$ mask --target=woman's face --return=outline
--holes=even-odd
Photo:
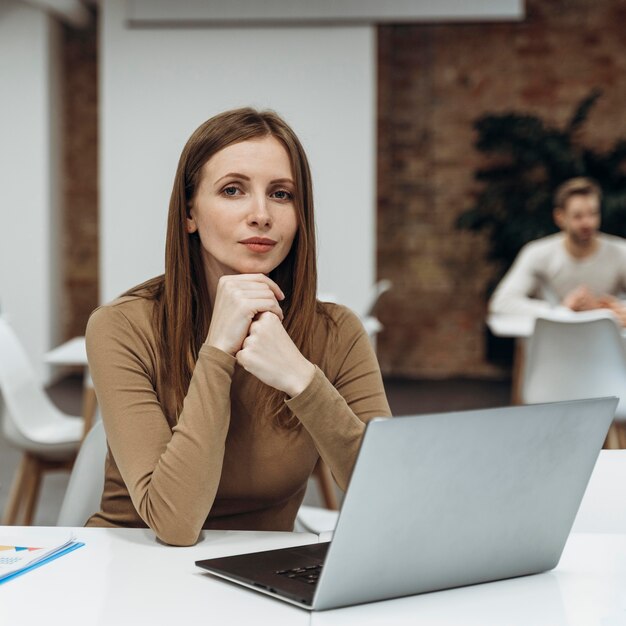
[[[202,168],[200,182],[190,208],[190,216],[187,220],[188,233],[198,232],[201,241],[203,258],[208,281],[215,286],[219,277],[225,274],[252,273],[270,274],[288,255],[297,230],[297,220],[295,204],[295,186],[287,151],[276,138],[269,136],[230,145],[215,154]]]

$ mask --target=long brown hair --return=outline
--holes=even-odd
[[[186,226],[189,208],[200,182],[203,165],[213,156],[228,145],[271,135],[281,142],[289,155],[295,186],[295,204],[298,227],[291,249],[286,258],[269,276],[280,285],[286,297],[281,303],[284,315],[284,325],[293,342],[306,357],[311,353],[311,328],[316,314],[324,311],[316,303],[317,277],[312,185],[309,165],[303,147],[294,132],[275,112],[243,108],[224,112],[208,120],[195,130],[184,147],[179,160],[169,206],[165,256],[165,274],[136,287],[125,294],[149,298],[156,301],[154,321],[159,339],[161,377],[167,387],[167,405],[173,407],[179,417],[200,349],[206,338],[210,322],[211,308],[201,253],[201,244],[197,233],[188,234]],[[259,382],[257,406],[261,407],[264,414],[273,416],[280,427],[295,428],[299,423],[285,407],[282,393]]]

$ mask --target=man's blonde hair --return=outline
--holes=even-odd
[[[595,196],[600,203],[602,195],[602,192],[598,184],[590,178],[584,177],[578,177],[567,180],[556,189],[554,196],[554,204],[555,208],[564,210],[569,199],[574,196],[578,195],[585,196]]]

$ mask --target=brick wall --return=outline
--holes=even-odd
[[[620,136],[626,137],[626,38],[622,32],[626,19],[625,0],[551,0],[527,0],[527,18],[521,23],[380,26],[379,31],[379,78],[378,253],[378,277],[392,279],[395,288],[381,299],[378,313],[386,328],[377,341],[382,370],[387,374],[415,377],[472,376],[501,376],[505,371],[485,361],[485,289],[495,269],[486,262],[487,242],[483,236],[454,228],[456,216],[471,205],[474,171],[482,159],[474,149],[473,120],[485,113],[519,110],[541,115],[549,123],[565,124],[577,102],[597,86],[605,91],[586,124],[584,142],[603,148]]]
[[[88,316],[98,303],[98,142],[97,29],[95,19],[91,27],[79,30],[64,26],[62,32],[63,78],[64,169],[62,242],[63,250],[63,283],[64,293],[61,302],[62,335],[66,338],[84,334]]]

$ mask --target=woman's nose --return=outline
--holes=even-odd
[[[252,199],[250,210],[248,216],[248,224],[257,227],[267,227],[271,226],[272,220],[267,204],[267,199],[264,197],[256,197]]]

